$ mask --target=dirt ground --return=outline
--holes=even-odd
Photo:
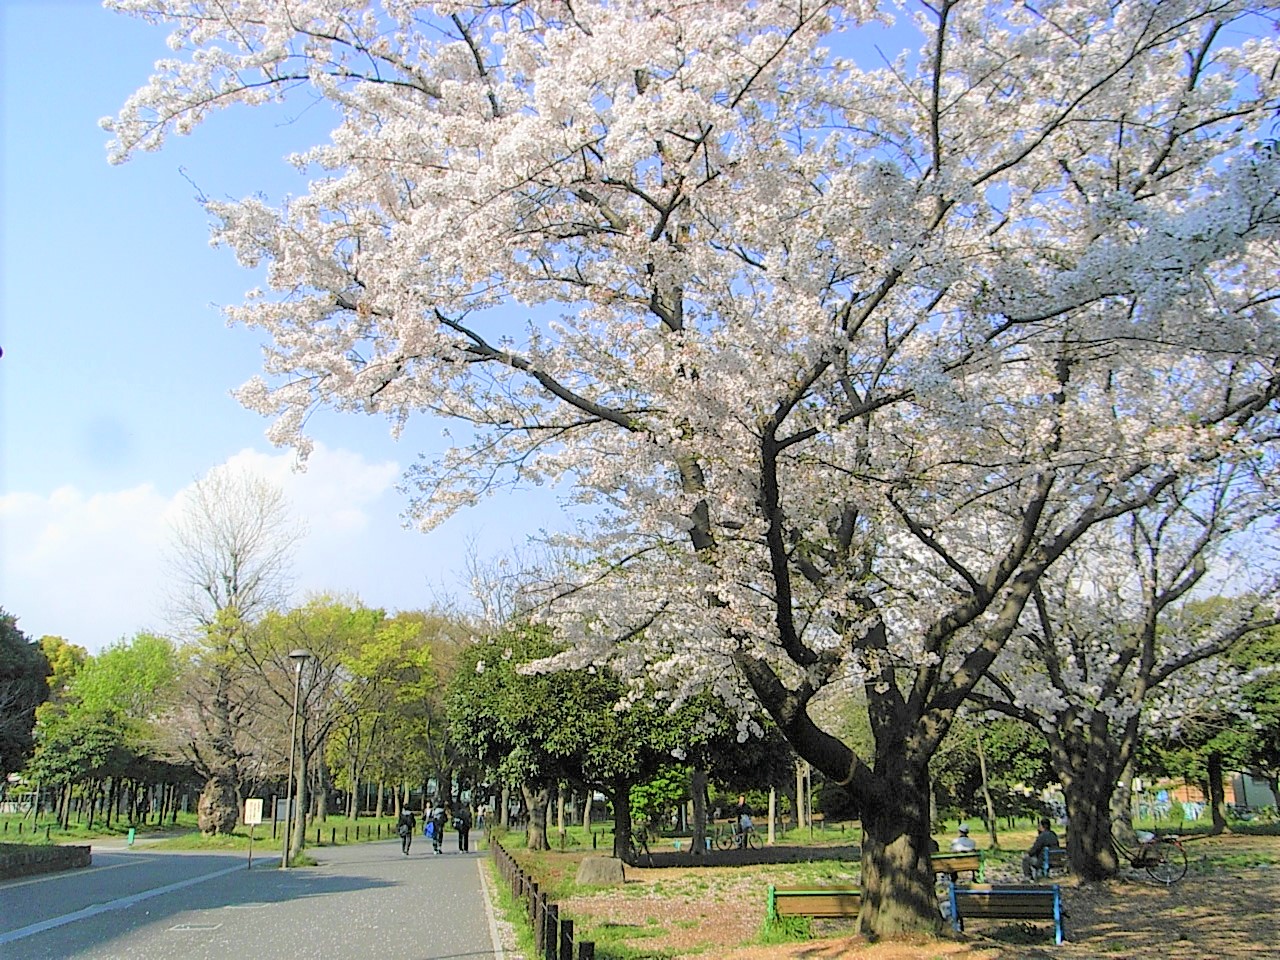
[[[1280,866],[1233,868],[1214,867],[1254,853],[1280,859],[1280,837],[1234,836],[1189,844],[1193,868],[1183,880],[1167,888],[1136,874],[1103,885],[1080,885],[1069,879],[1062,881],[1067,942],[1055,947],[1050,923],[1026,925],[1008,921],[971,922],[964,934],[949,935],[949,939],[872,944],[844,933],[851,926],[835,921],[816,921],[815,940],[736,949],[760,934],[765,907],[760,874],[687,866],[688,860],[670,858],[651,869],[628,868],[625,887],[561,902],[561,910],[572,917],[590,915],[633,948],[683,960],[828,960],[853,956],[866,960],[1158,960],[1280,960]],[[780,850],[764,852],[767,861],[781,864],[800,856]],[[997,869],[987,880],[1011,881]]]

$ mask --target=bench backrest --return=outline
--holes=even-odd
[[[805,887],[776,887],[771,884],[768,888],[768,915],[771,919],[783,916],[840,917],[857,917],[861,907],[861,889],[853,886]]]
[[[930,856],[936,872],[956,872],[964,870],[980,870],[983,864],[983,857],[980,851],[967,852],[935,853]]]
[[[1018,920],[1045,919],[1054,921],[1055,943],[1062,943],[1063,934],[1061,890],[1058,885],[1043,886],[1025,885],[978,885],[961,887],[951,883],[949,894],[953,924],[957,930],[963,929],[963,918],[1013,919]]]

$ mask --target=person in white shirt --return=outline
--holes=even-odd
[[[971,852],[976,850],[976,843],[969,837],[969,825],[961,823],[958,828],[958,836],[950,842],[950,850],[953,852]]]

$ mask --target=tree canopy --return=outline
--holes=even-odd
[[[301,197],[207,203],[217,241],[266,271],[267,286],[227,313],[270,339],[265,374],[240,390],[243,403],[275,418],[271,437],[308,450],[305,428],[318,406],[386,415],[396,428],[414,414],[444,414],[467,427],[452,450],[413,469],[414,512],[425,527],[507,483],[563,481],[594,520],[581,541],[599,561],[579,569],[553,608],[571,645],[557,665],[603,664],[681,699],[710,688],[730,703],[761,702],[796,750],[875,813],[865,821],[863,927],[874,935],[938,927],[928,855],[928,764],[960,705],[1018,629],[1038,581],[1093,526],[1152,503],[1178,479],[1238,458],[1274,472],[1280,156],[1268,141],[1278,101],[1277,35],[1251,29],[1257,5],[1239,0],[918,4],[911,48],[892,58],[857,37],[897,5],[764,1],[373,4],[110,0],[109,6],[172,24],[175,56],[107,122],[116,161],[191,129],[216,108],[303,96],[331,104],[337,124],[326,143],[302,143],[297,161],[315,176]],[[824,730],[811,709],[826,689],[861,685],[875,741],[870,755]]]
[[[18,627],[16,617],[0,608],[0,783],[4,782],[10,772],[21,769],[33,748],[32,732],[35,725],[36,709],[49,695],[47,679],[51,670],[39,644],[27,637]]]

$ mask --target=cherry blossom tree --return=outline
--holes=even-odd
[[[979,705],[1038,726],[1048,739],[1051,762],[1063,787],[1070,826],[1066,842],[1074,874],[1093,881],[1114,875],[1120,866],[1108,841],[1113,817],[1127,821],[1128,782],[1132,779],[1132,764],[1145,737],[1172,738],[1181,724],[1224,709],[1239,713],[1242,691],[1251,674],[1233,667],[1227,657],[1242,640],[1278,623],[1275,564],[1264,533],[1275,521],[1274,490],[1252,482],[1247,469],[1233,466],[1198,484],[1177,483],[1160,503],[1128,515],[1078,541],[1063,560],[1037,584],[1026,618],[1027,630],[1009,642],[972,697]],[[1215,580],[1228,594],[1205,603],[1202,595]]]
[[[306,454],[308,415],[319,407],[386,415],[396,431],[412,416],[439,415],[462,427],[455,448],[413,469],[414,511],[425,529],[505,484],[561,482],[589,521],[576,547],[595,556],[548,608],[574,646],[547,667],[598,662],[667,690],[674,704],[710,687],[731,703],[758,700],[799,754],[855,796],[865,816],[863,930],[880,936],[939,927],[929,860],[928,761],[964,700],[1018,627],[1038,581],[1090,529],[1153,502],[1181,476],[1252,456],[1268,470],[1275,397],[1278,157],[1265,144],[1277,108],[1276,35],[1256,27],[1276,4],[1204,0],[1048,0],[1044,3],[829,4],[819,0],[643,0],[344,4],[333,0],[109,0],[115,8],[172,25],[175,56],[107,122],[115,161],[158,148],[220,107],[311,97],[337,111],[332,136],[291,158],[314,177],[302,197],[207,203],[216,240],[267,277],[229,316],[271,338],[264,374],[240,389],[242,403],[275,418],[269,436]],[[824,697],[853,683],[865,689],[875,748],[861,756],[813,719]],[[884,53],[891,12],[916,34],[903,54]]]

